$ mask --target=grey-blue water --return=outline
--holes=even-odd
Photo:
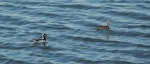
[[[0,64],[150,64],[150,0],[0,0]],[[47,43],[45,47],[41,44],[35,45],[31,42],[32,38],[37,38],[41,37],[42,32],[47,34]],[[107,19],[110,19],[110,31],[102,30],[97,31],[95,26],[104,25]]]

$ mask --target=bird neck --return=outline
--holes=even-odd
[[[109,22],[111,21],[107,20],[106,22],[106,26],[109,26]]]
[[[43,35],[42,38],[42,40],[46,40],[46,36]]]

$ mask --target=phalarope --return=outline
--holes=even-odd
[[[35,39],[33,38],[32,42],[37,43],[42,43],[45,47],[46,45],[46,33],[45,35],[43,32],[42,37],[41,39]]]
[[[106,25],[102,25],[97,27],[97,30],[101,29],[102,31],[104,29],[109,30],[110,26],[109,28],[109,24],[110,20],[108,19],[107,18]]]

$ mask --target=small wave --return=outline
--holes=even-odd
[[[8,26],[10,27],[6,26],[0,26],[0,29],[3,30],[10,30],[15,31],[16,29],[12,27]]]
[[[145,0],[144,3],[150,4],[150,1],[149,0]]]
[[[17,11],[23,9],[33,9],[22,5],[19,3],[15,4],[17,3],[8,2],[4,2],[4,4],[0,4],[1,7],[5,10]]]
[[[71,30],[72,28],[62,25],[53,24],[43,25],[37,24],[33,26],[33,24],[30,24],[32,25],[27,27],[30,29],[35,29],[48,30],[53,30],[51,29],[60,30]]]
[[[150,15],[143,13],[133,12],[121,11],[109,11],[110,13],[116,15],[117,14],[122,16],[126,16],[132,18],[143,20],[150,20],[149,16],[150,18]]]
[[[76,4],[64,4],[62,5],[55,5],[53,6],[64,8],[68,8],[81,9],[97,9],[101,7],[92,6],[88,5]]]
[[[106,61],[114,64],[136,64],[133,62],[125,61],[117,60],[108,60]]]
[[[106,42],[106,40],[95,38],[85,37],[73,35],[66,35],[64,36],[68,39],[72,39],[75,40],[82,41],[95,42]]]
[[[149,54],[150,51],[146,51],[138,49],[133,49],[129,50],[120,50],[117,52],[125,54],[130,54],[127,56],[132,56],[138,58],[145,58],[146,59],[147,58],[148,59],[150,55]]]
[[[29,22],[22,19],[24,18],[17,16],[12,16],[8,14],[2,14],[0,15],[2,22],[2,23],[6,24],[15,25],[24,25],[29,24]]]
[[[112,7],[128,7],[130,5],[126,4],[108,4]]]
[[[150,28],[150,25],[149,25],[137,24],[139,25],[136,24],[132,25],[134,24],[130,24],[126,27],[131,28]]]
[[[17,46],[13,44],[12,45],[8,44],[9,45],[4,44],[4,45],[0,47],[2,49],[9,49],[13,50],[24,49],[28,47],[30,48],[30,46]]]
[[[133,0],[88,0],[89,2],[96,3],[111,3],[109,2],[114,3],[139,3],[150,2],[147,0],[135,0],[137,1]]]
[[[55,13],[43,12],[37,12],[36,15],[41,16],[52,17],[50,18],[55,17],[60,17],[61,15]]]
[[[141,44],[137,44],[136,43],[137,47],[146,48],[150,48],[150,45]]]
[[[0,18],[1,16],[1,20],[9,22],[16,21],[21,20],[12,16],[6,15],[2,15],[1,13]]]
[[[10,9],[16,8],[18,7],[14,4],[8,3],[6,4],[4,4],[0,5],[1,6],[7,8],[12,8]]]
[[[22,6],[24,5],[20,6],[20,8],[18,9],[23,10],[34,10],[34,8],[30,6]]]
[[[11,59],[4,58],[0,58],[0,59],[2,62],[0,63],[5,64],[19,64],[17,63],[22,64],[32,64],[24,61]]]
[[[150,37],[150,34],[145,34],[147,35],[141,35],[144,37]]]
[[[147,31],[146,33],[143,31],[132,31],[134,30],[130,31],[131,30],[127,31],[129,29],[127,28],[128,29],[118,30],[120,31],[116,30],[112,30],[111,32],[112,34],[110,35],[121,36],[125,36],[130,37],[128,36],[132,37],[134,36],[137,37],[149,37],[149,33]]]
[[[86,64],[101,64],[102,63],[101,59],[100,61],[96,61],[85,59],[81,59],[83,58],[76,60],[75,62]]]
[[[23,5],[25,5],[36,6],[34,5],[39,6],[37,5],[43,6],[47,6],[51,3],[42,1],[37,2],[39,1],[36,2],[32,1],[34,2],[30,1],[23,1],[25,2],[21,2],[22,6]],[[16,3],[20,3],[20,2],[13,2]]]
[[[149,10],[150,8],[150,7],[147,6],[149,5],[144,4],[145,3],[139,4],[138,4],[135,6],[139,8],[140,7],[142,9]]]

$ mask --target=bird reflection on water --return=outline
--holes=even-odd
[[[106,23],[105,25],[101,25],[96,27],[97,31],[102,31],[103,32],[104,31],[105,32],[106,40],[109,40],[109,35],[111,30],[110,29],[110,19],[108,19],[107,18]]]
[[[106,40],[109,40],[110,36],[110,30],[106,31],[106,35],[105,33],[106,37]]]
[[[98,31],[98,38],[108,41],[110,40],[110,36],[111,30],[106,30],[108,31]]]

